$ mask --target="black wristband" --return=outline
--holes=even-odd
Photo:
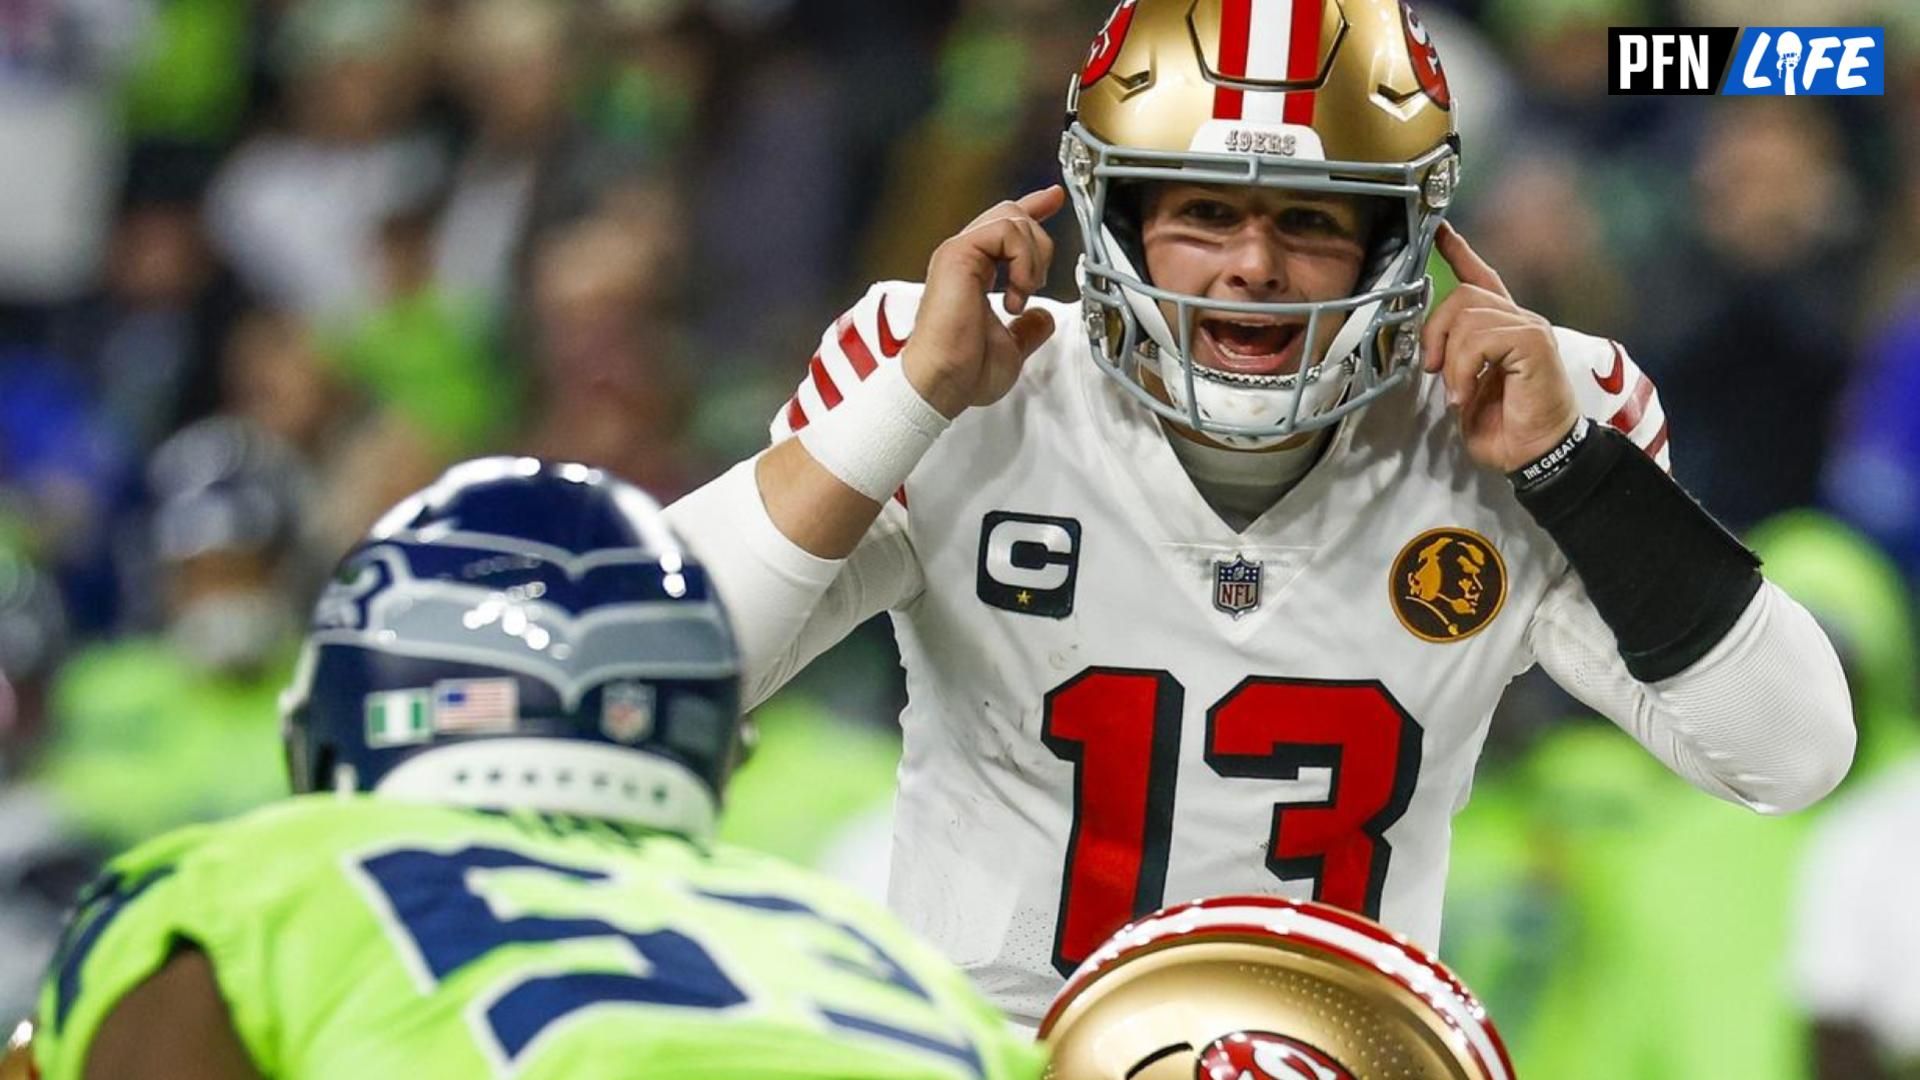
[[[1706,654],[1731,629],[1760,587],[1759,560],[1623,434],[1596,423],[1588,435],[1545,476],[1531,482],[1516,480],[1516,497],[1559,547],[1584,584],[1597,611],[1616,636],[1619,652],[1633,677],[1647,683],[1677,674]]]
[[[1536,460],[1507,474],[1517,491],[1531,490],[1550,479],[1568,464],[1574,454],[1584,443],[1591,427],[1591,421],[1583,416],[1575,424],[1561,443]]]

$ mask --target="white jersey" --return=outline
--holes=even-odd
[[[1803,1010],[1820,1021],[1866,1029],[1884,1051],[1906,1063],[1920,1060],[1920,924],[1913,915],[1914,898],[1920,895],[1920,864],[1909,853],[1920,826],[1920,762],[1911,761],[1876,778],[1865,788],[1844,794],[1810,834],[1799,879],[1797,910],[1790,935],[1792,984]]]
[[[1367,914],[1429,946],[1437,942],[1452,815],[1464,804],[1491,713],[1506,684],[1550,652],[1583,670],[1571,688],[1634,732],[1677,771],[1725,797],[1763,804],[1719,774],[1690,738],[1652,714],[1559,550],[1517,503],[1507,480],[1469,460],[1437,378],[1420,375],[1338,427],[1318,464],[1270,510],[1237,533],[1209,507],[1177,461],[1158,419],[1094,366],[1077,305],[1048,304],[1058,328],[1002,402],[963,413],[934,445],[790,640],[761,643],[745,624],[751,698],[757,700],[870,613],[891,610],[909,685],[888,901],[1017,1019],[1036,1021],[1068,972],[1121,923],[1174,901],[1233,892],[1312,897]],[[911,329],[921,286],[879,285],[829,332],[798,393],[774,425],[775,440],[824,416],[878,364],[894,362]],[[1667,426],[1652,387],[1616,344],[1561,331],[1559,345],[1588,414],[1621,429],[1665,465]],[[676,523],[714,571],[739,623],[755,624],[755,593],[776,585],[731,583],[714,510],[689,510]]]

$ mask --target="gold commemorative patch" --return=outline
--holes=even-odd
[[[1389,599],[1401,624],[1414,635],[1431,643],[1452,643],[1479,633],[1498,613],[1507,595],[1507,572],[1500,553],[1486,537],[1464,528],[1444,527],[1425,531],[1406,544],[1394,561],[1389,580]]]

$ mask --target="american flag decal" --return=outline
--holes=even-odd
[[[516,682],[508,677],[483,679],[445,680],[435,683],[433,695],[433,723],[436,733],[492,733],[512,730],[518,720]]]

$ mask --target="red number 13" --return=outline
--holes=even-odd
[[[1293,780],[1307,767],[1329,770],[1328,794],[1322,801],[1275,803],[1265,865],[1279,879],[1315,878],[1313,898],[1377,918],[1391,849],[1383,834],[1404,814],[1419,770],[1422,731],[1379,682],[1252,677],[1230,692],[1207,713],[1205,760],[1219,776]],[[1184,688],[1169,672],[1093,667],[1054,690],[1045,700],[1043,741],[1055,755],[1075,765],[1074,819],[1064,865],[1061,910],[1055,936],[1054,965],[1066,975],[1120,925],[1163,906]]]

